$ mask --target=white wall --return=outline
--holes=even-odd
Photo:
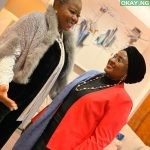
[[[149,19],[150,15],[150,8],[147,6],[139,6],[141,7],[137,6],[127,6],[129,7],[125,7],[131,12],[140,20],[149,28],[150,28],[150,17]]]

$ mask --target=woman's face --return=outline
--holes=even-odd
[[[128,59],[126,51],[121,50],[108,60],[108,62],[105,68],[104,69],[104,70],[109,77],[114,80],[125,80],[126,76],[127,76],[128,66]]]
[[[82,5],[81,0],[70,0],[66,3],[62,4],[60,3],[55,6],[55,10],[58,12],[56,13],[58,18],[58,25],[59,31],[63,31],[63,30],[67,31],[71,28],[77,23],[80,16],[81,8],[82,10]]]

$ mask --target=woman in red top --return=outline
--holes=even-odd
[[[47,109],[41,117],[31,125],[15,145],[14,150],[19,150],[20,146],[26,148],[26,150],[43,150],[47,149],[52,150],[101,150],[105,148],[115,137],[120,130],[126,123],[130,112],[132,107],[132,101],[127,93],[124,88],[124,82],[132,84],[133,83],[140,82],[144,77],[146,70],[145,62],[143,57],[135,47],[132,46],[120,51],[110,58],[105,69],[104,68],[105,73],[100,73],[90,76],[90,72],[85,73],[68,85],[69,86],[71,87],[69,92],[67,94],[67,86],[58,96]],[[45,129],[42,132],[42,134],[38,134],[39,130],[39,126],[43,126],[44,122],[46,118],[46,113],[52,108],[54,103],[61,98],[64,99],[55,112],[52,118],[48,122]],[[84,77],[81,82],[78,81],[72,88],[70,85],[76,81]],[[66,97],[59,96],[63,93]],[[47,114],[47,118],[51,118],[49,114]]]

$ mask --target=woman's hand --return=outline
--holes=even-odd
[[[14,101],[7,97],[9,96],[7,94],[9,87],[8,85],[0,85],[0,102],[1,102],[5,105],[11,110],[9,111],[17,110],[18,108],[16,103],[14,102],[16,101]]]

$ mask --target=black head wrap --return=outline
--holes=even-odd
[[[123,50],[127,52],[128,60],[128,71],[127,76],[125,80],[125,83],[130,83],[130,84],[134,83],[139,82],[143,79],[146,72],[146,66],[144,58],[141,54],[137,49],[137,48],[133,46],[130,46],[126,48]]]

